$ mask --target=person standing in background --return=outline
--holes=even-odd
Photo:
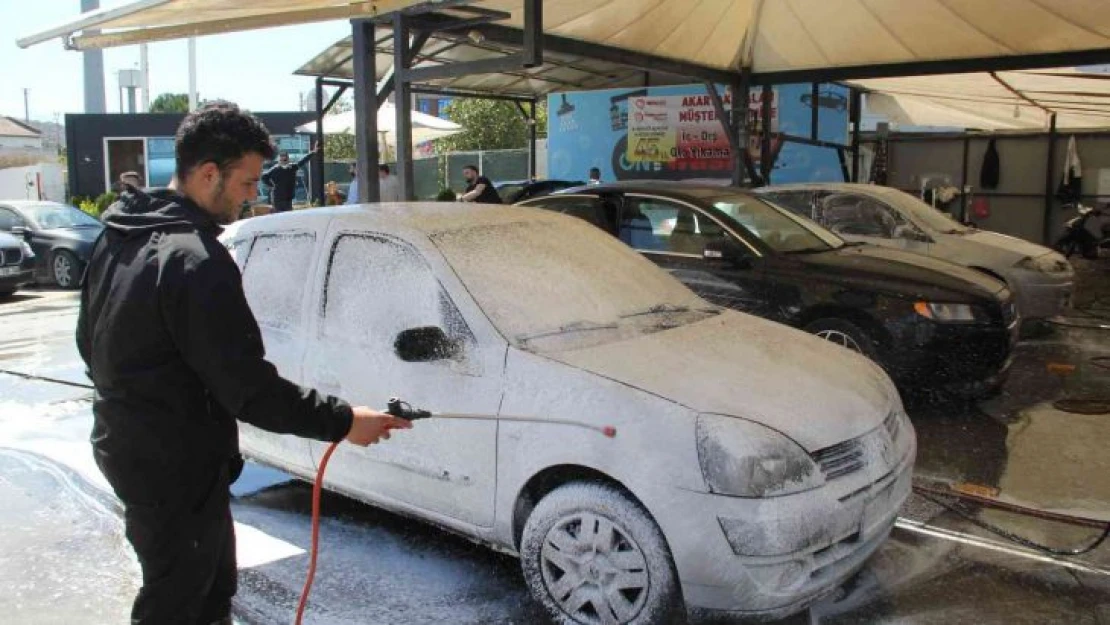
[[[351,176],[351,181],[349,185],[346,199],[344,204],[348,205],[359,204],[359,196],[357,170],[357,166],[355,164],[351,164],[349,168],[349,172]]]
[[[601,176],[599,168],[595,167],[591,167],[589,171],[588,182],[589,185],[597,185],[601,184]]]
[[[381,202],[398,202],[402,201],[399,182],[396,176],[392,175],[388,165],[383,164],[379,165],[380,195]]]
[[[460,199],[465,202],[469,202],[495,204],[503,204],[502,200],[493,184],[487,177],[480,175],[477,166],[473,165],[468,165],[463,168],[464,177],[467,182],[467,186],[463,194]]]
[[[318,145],[314,145],[311,151],[294,164],[290,162],[288,153],[283,151],[279,153],[278,162],[264,173],[261,178],[262,183],[271,189],[271,203],[273,207],[273,212],[283,212],[292,210],[292,204],[296,193],[297,171],[307,163],[318,151]]]

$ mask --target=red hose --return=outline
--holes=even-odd
[[[335,441],[327,449],[321,460],[313,486],[312,499],[311,543],[309,568],[298,607],[295,620],[295,625],[301,625],[308,598],[314,579],[317,563],[319,536],[320,512],[320,503],[323,479],[327,465],[333,453],[340,443]]]

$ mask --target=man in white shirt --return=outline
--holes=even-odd
[[[388,165],[383,164],[379,166],[380,202],[399,202],[403,200],[401,196],[399,182],[396,176],[391,175],[390,170]]]

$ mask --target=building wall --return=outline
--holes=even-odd
[[[41,137],[5,136],[0,136],[0,150],[41,150],[43,146],[43,141]]]
[[[105,138],[132,138],[173,137],[184,116],[183,114],[156,114],[67,114],[65,124],[69,174],[70,195],[94,197],[108,190],[105,177]],[[275,113],[255,113],[273,135],[296,135],[295,127],[314,120],[314,112],[279,112]]]
[[[931,137],[894,135],[890,137],[888,152],[888,185],[919,195],[925,179],[932,179],[932,187],[943,181],[958,188],[971,186],[967,202],[969,218],[979,227],[1041,243],[1056,239],[1066,221],[1075,215],[1075,210],[1064,208],[1054,196],[1051,202],[1049,233],[1044,231],[1048,142],[1048,134],[994,135],[1000,163],[999,185],[996,189],[987,190],[980,188],[980,174],[990,135],[974,135],[967,137],[967,172],[964,178],[964,136],[947,134]],[[1090,132],[1075,134],[1083,172],[1083,204],[1110,203],[1110,132]],[[1061,133],[1056,140],[1054,164],[1049,194],[1054,195],[1063,175],[1067,144],[1070,133]],[[985,199],[990,214],[986,217],[974,215],[971,208],[975,198]],[[966,201],[958,199],[949,207],[954,212],[961,211]]]

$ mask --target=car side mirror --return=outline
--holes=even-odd
[[[753,258],[737,243],[729,239],[716,239],[708,242],[703,250],[703,258],[707,260],[725,262],[742,269],[750,269],[753,265]]]
[[[911,225],[899,226],[894,229],[893,233],[893,237],[913,241],[923,242],[927,243],[932,241],[926,233]]]
[[[22,237],[27,243],[32,243],[33,233],[30,229],[23,226],[15,226],[11,228],[12,234],[18,237]]]
[[[429,362],[454,359],[460,351],[460,345],[446,335],[443,329],[436,326],[423,326],[405,330],[399,333],[394,342],[395,353],[404,362]]]

